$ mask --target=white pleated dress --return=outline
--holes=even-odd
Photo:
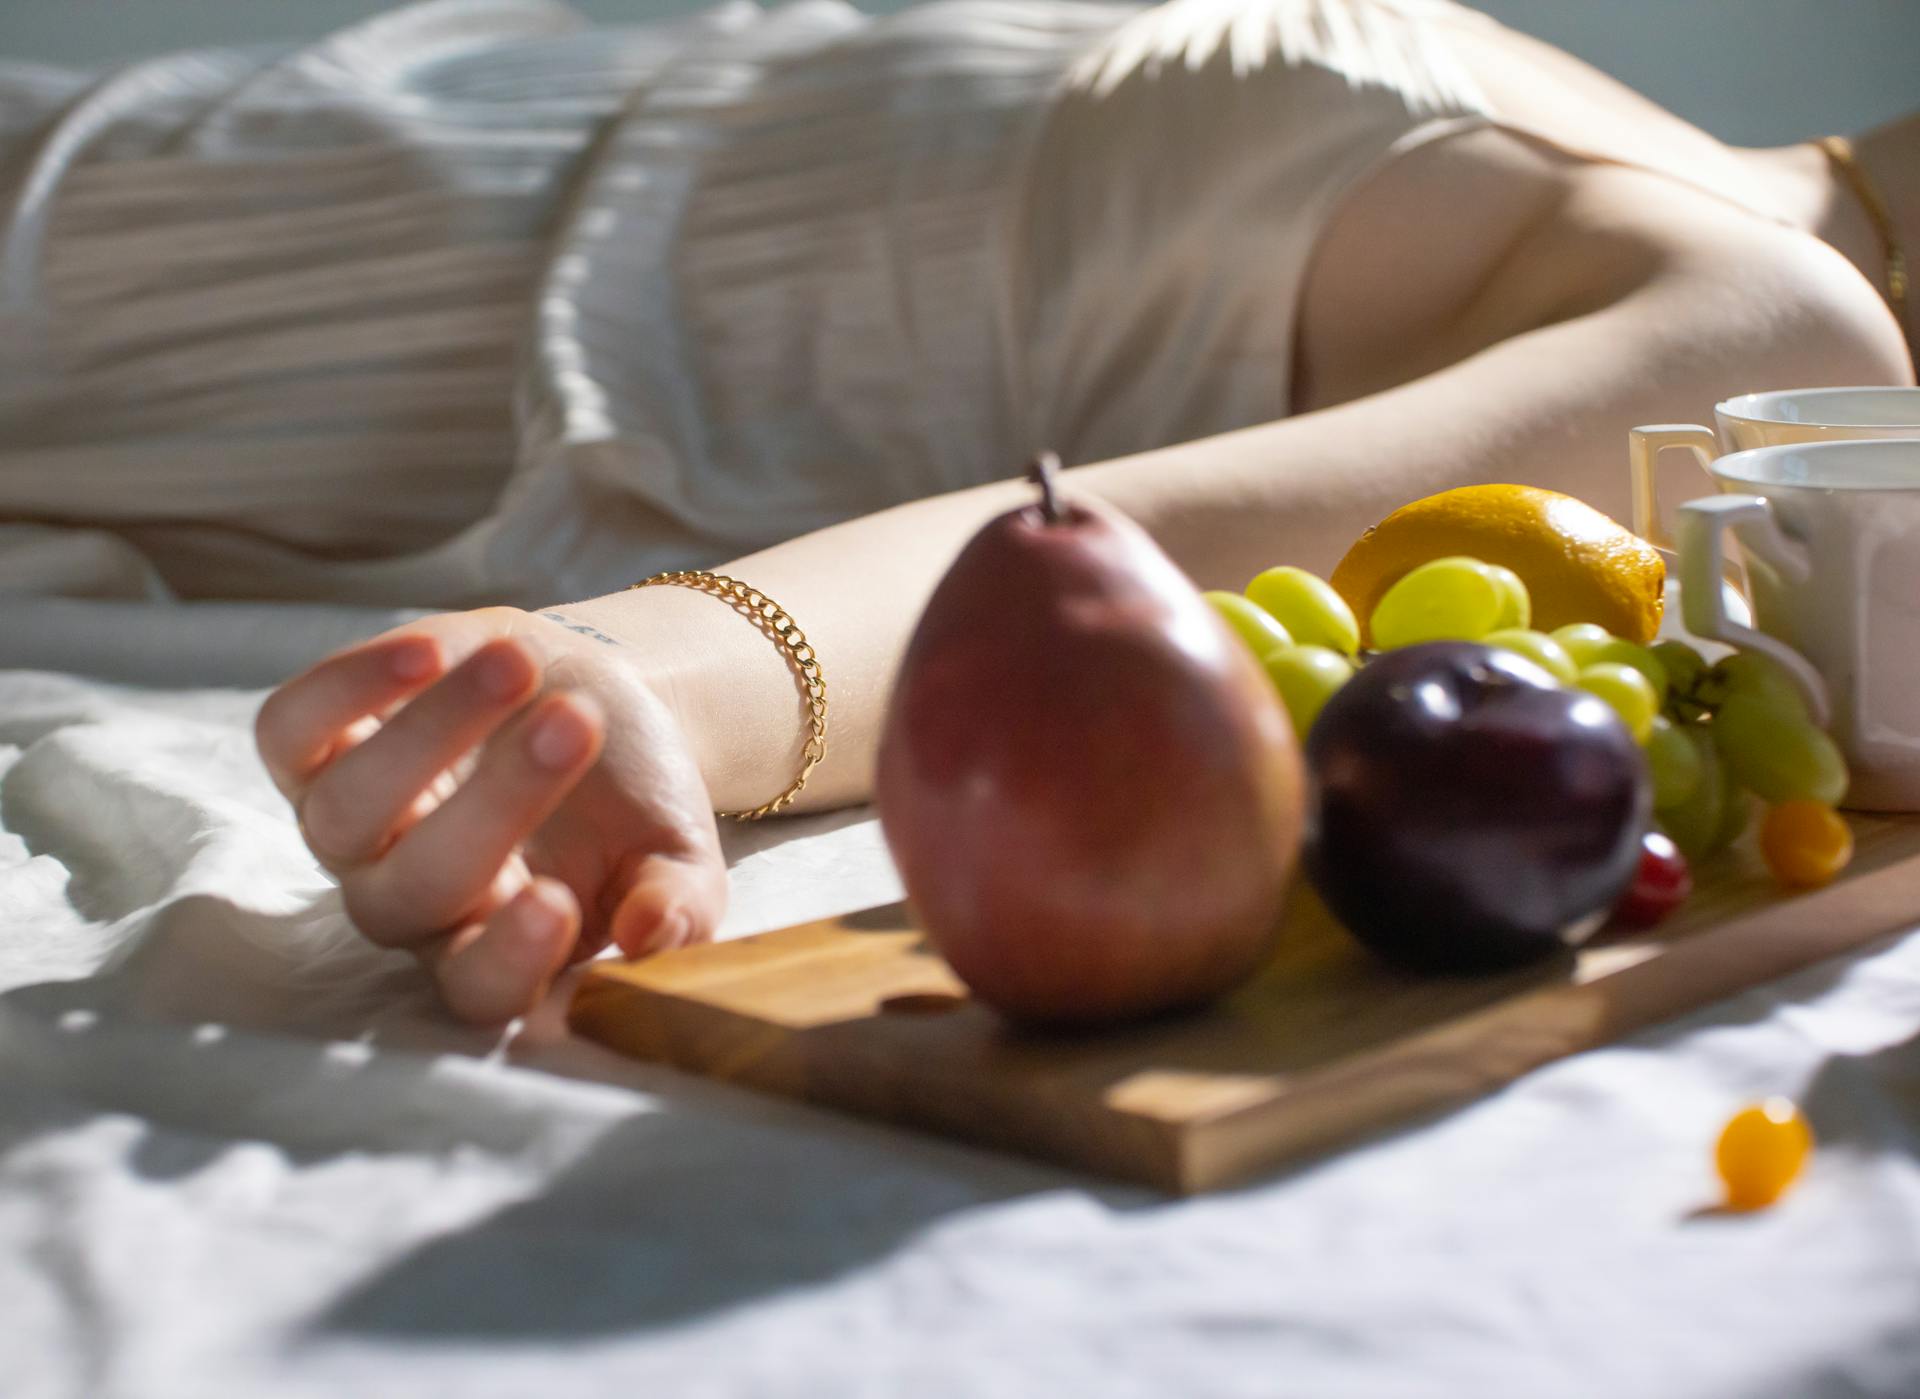
[[[1354,181],[1397,149],[1479,111],[1472,85],[1448,59],[1444,29],[1464,14],[1441,0],[1181,0],[1158,11],[1064,0],[946,0],[883,19],[825,0],[765,11],[744,2],[661,26],[604,30],[538,0],[442,0],[398,11],[302,51],[181,54],[102,75],[0,67],[0,142],[7,199],[0,360],[0,590],[91,597],[299,599],[381,606],[535,605],[609,591],[661,567],[706,565],[865,511],[1010,475],[1040,446],[1089,461],[1286,416],[1296,311],[1317,234]]]

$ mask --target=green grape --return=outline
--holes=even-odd
[[[1554,629],[1550,634],[1566,651],[1579,669],[1597,661],[1600,650],[1615,639],[1604,627],[1594,623],[1573,623]]]
[[[1313,645],[1291,647],[1269,653],[1262,662],[1287,708],[1297,735],[1303,742],[1325,703],[1354,675],[1354,667],[1347,658],[1331,648]]]
[[[1530,594],[1523,580],[1512,570],[1503,566],[1488,564],[1487,568],[1501,591],[1503,606],[1495,627],[1500,630],[1525,629],[1530,627],[1532,614]]]
[[[1654,808],[1659,811],[1681,804],[1691,796],[1701,779],[1701,761],[1697,750],[1682,727],[1663,716],[1656,716],[1652,722],[1645,749],[1654,791]]]
[[[1294,640],[1288,630],[1268,612],[1241,595],[1212,589],[1202,594],[1227,624],[1249,647],[1257,658],[1263,658],[1272,651],[1292,645]]]
[[[1657,823],[1675,842],[1689,861],[1698,862],[1720,847],[1720,837],[1728,818],[1726,809],[1730,798],[1744,803],[1745,796],[1730,786],[1725,768],[1704,726],[1689,725],[1678,728],[1683,739],[1695,750],[1699,775],[1693,790],[1685,800],[1657,812]]]
[[[1599,697],[1613,708],[1639,743],[1647,743],[1660,703],[1653,687],[1639,671],[1623,664],[1604,662],[1580,669],[1576,682],[1579,687]]]
[[[1656,707],[1664,703],[1669,687],[1669,677],[1662,663],[1649,649],[1610,634],[1603,627],[1593,623],[1575,623],[1558,628],[1551,634],[1567,652],[1579,670],[1602,665],[1625,665],[1639,672],[1649,683],[1656,697]]]
[[[1424,563],[1398,580],[1381,599],[1370,620],[1371,637],[1376,648],[1391,649],[1436,640],[1478,640],[1496,629],[1504,604],[1504,594],[1486,565],[1466,557],[1448,557]]]
[[[1694,648],[1676,639],[1658,643],[1649,649],[1651,656],[1660,664],[1668,679],[1670,692],[1675,695],[1691,695],[1707,668],[1707,663]]]
[[[1737,697],[1763,703],[1804,721],[1808,718],[1805,701],[1798,686],[1791,676],[1771,658],[1756,652],[1737,652],[1725,657],[1711,667],[1701,687],[1701,699],[1716,708]]]
[[[1577,668],[1562,646],[1545,632],[1513,628],[1495,631],[1484,638],[1484,644],[1513,652],[1537,664],[1562,685],[1573,685],[1577,676]]]
[[[1309,572],[1289,565],[1266,569],[1248,583],[1245,596],[1277,619],[1298,644],[1324,646],[1349,657],[1356,653],[1359,645],[1359,625],[1348,603],[1329,583]]]
[[[1712,849],[1719,850],[1731,845],[1743,834],[1748,824],[1753,803],[1747,791],[1729,781],[1722,821],[1716,832]]]
[[[1721,703],[1710,726],[1714,742],[1736,780],[1769,804],[1806,799],[1837,807],[1849,786],[1847,769],[1838,748],[1828,736],[1800,714],[1782,708],[1775,697],[1753,694],[1734,694]]]
[[[1583,667],[1604,664],[1626,665],[1639,672],[1648,682],[1656,697],[1656,707],[1664,705],[1670,689],[1669,677],[1662,663],[1649,649],[1619,638],[1611,638],[1595,654],[1581,663]]]

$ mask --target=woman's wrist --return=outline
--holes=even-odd
[[[687,588],[651,587],[541,609],[530,615],[567,636],[570,645],[603,646],[630,664],[678,723],[718,810],[748,810],[778,794],[798,771],[807,733],[793,678],[782,652],[756,627],[721,600]]]

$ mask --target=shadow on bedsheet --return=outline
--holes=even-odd
[[[1149,1192],[1103,1187],[1075,1174],[842,1117],[624,1059],[587,1043],[529,1035],[525,1048],[447,1021],[414,965],[352,941],[340,958],[306,958],[339,915],[328,898],[297,912],[271,916],[197,893],[156,908],[127,955],[95,975],[0,993],[0,1151],[111,1112],[137,1121],[124,1162],[148,1182],[185,1182],[243,1143],[267,1144],[294,1167],[390,1153],[450,1163],[477,1152],[493,1175],[523,1176],[539,1193],[406,1249],[330,1304],[294,1344],[322,1344],[330,1336],[529,1339],[643,1332],[817,1287],[877,1267],[948,1217],[1066,1188],[1120,1210],[1163,1202]]]
[[[182,1024],[128,1014],[101,990],[100,979],[79,979],[17,988],[0,995],[0,1148],[108,1113],[135,1119],[146,1131],[129,1149],[128,1165],[150,1181],[183,1179],[242,1141],[269,1145],[293,1165],[308,1165],[347,1153],[450,1152],[469,1147],[504,1156],[525,1150],[538,1139],[543,1122],[537,1109],[501,1100],[482,1063],[460,1057],[379,1053],[367,1042],[325,1042],[253,1031],[213,1022]]]
[[[1863,1055],[1834,1054],[1824,1061],[1802,1096],[1802,1107],[1814,1129],[1819,1147],[1875,1155],[1899,1151],[1920,1160],[1920,1033],[1904,1041]]]
[[[137,1120],[124,1164],[149,1183],[185,1183],[238,1147],[268,1145],[293,1168],[394,1153],[460,1176],[463,1162],[484,1161],[488,1181],[521,1176],[537,1193],[413,1245],[335,1299],[291,1341],[295,1349],[344,1335],[508,1341],[640,1333],[819,1287],[876,1267],[950,1217],[1065,1188],[1119,1210],[1163,1203],[1149,1192],[1099,1187],[1074,1174],[854,1121],[585,1049],[585,1062],[539,1066],[579,1071],[571,1082],[546,1072],[524,1074],[472,1056],[377,1052],[371,1047],[95,1013],[96,987],[68,981],[0,994],[0,1154],[110,1112]],[[643,1099],[608,1095],[593,1078],[643,1091]]]
[[[375,947],[354,933],[341,910],[338,889],[328,887],[297,908],[269,913],[215,893],[182,893],[122,917],[107,964],[83,977],[59,983],[76,1010],[179,1027],[235,1030],[321,1042],[349,1041],[385,1049],[484,1056],[499,1049],[500,1034],[459,1024],[444,1012],[412,956]]]
[[[623,1122],[539,1194],[470,1227],[423,1244],[344,1296],[309,1328],[308,1344],[336,1335],[515,1340],[609,1336],[669,1328],[885,1266],[888,1258],[950,1216],[1063,1185],[1062,1174],[976,1155],[961,1169],[925,1169],[916,1149],[887,1134],[850,1132],[837,1120],[803,1132],[717,1115],[698,1090],[684,1113],[675,1108]]]

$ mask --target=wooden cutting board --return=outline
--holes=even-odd
[[[1412,977],[1384,967],[1344,933],[1305,886],[1296,892],[1273,961],[1253,982],[1207,1011],[1096,1035],[1016,1031],[974,1000],[897,905],[628,963],[597,962],[586,971],[569,1012],[573,1030],[624,1053],[786,1096],[1051,1159],[1184,1194],[1222,1186],[1424,1112],[1473,1099],[1555,1058],[1592,1047],[1920,923],[1920,818],[1854,818],[1859,854],[1841,883],[1792,897],[1774,888],[1751,849],[1738,848],[1703,868],[1691,902],[1653,934],[1598,938],[1578,954],[1522,973],[1459,979]]]

